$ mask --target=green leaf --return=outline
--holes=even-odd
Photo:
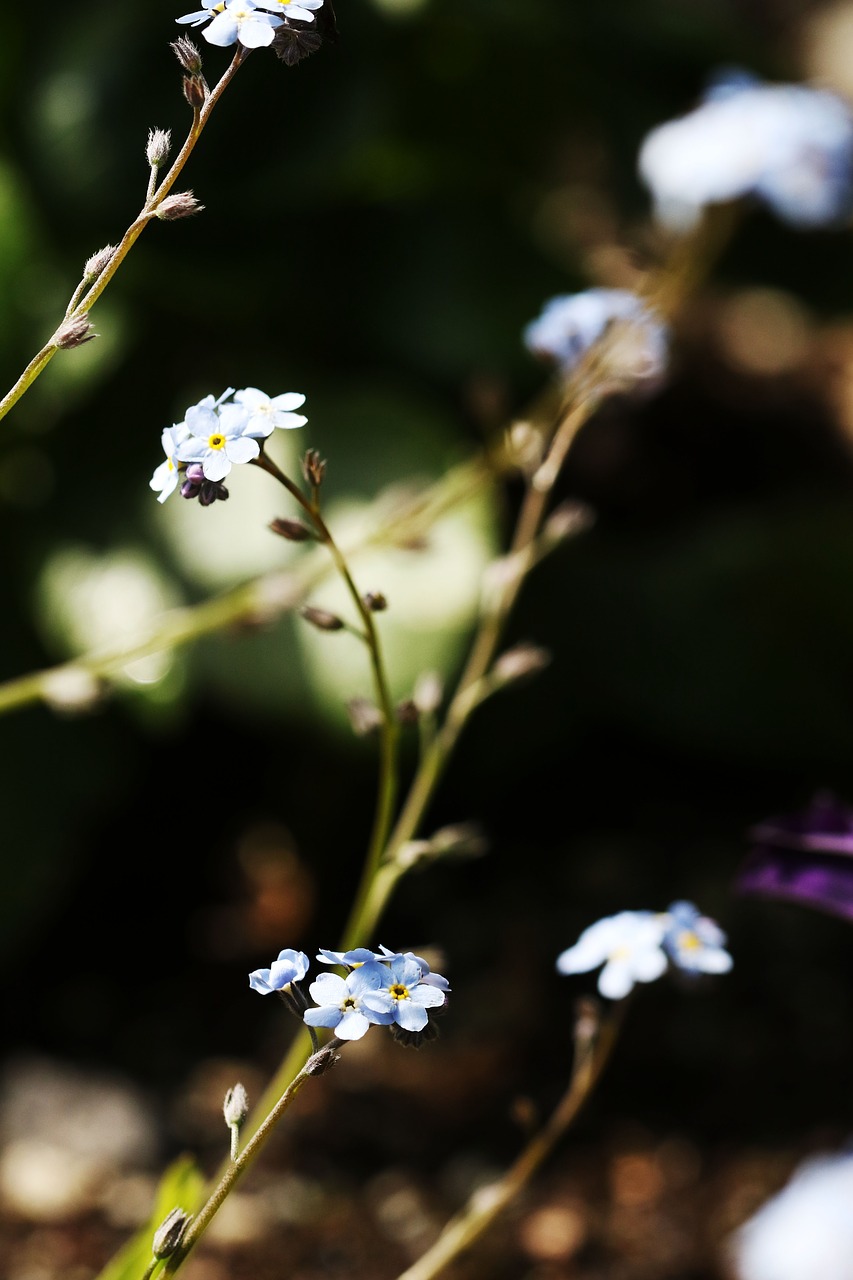
[[[181,1207],[189,1214],[195,1214],[203,1203],[205,1184],[192,1156],[182,1156],[168,1168],[161,1179],[151,1217],[135,1236],[125,1244],[100,1273],[96,1280],[140,1280],[152,1258],[152,1242],[155,1231],[174,1207]]]

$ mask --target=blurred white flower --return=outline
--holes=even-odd
[[[800,1166],[786,1186],[765,1204],[735,1234],[730,1243],[731,1260],[738,1280],[853,1280],[853,1154],[818,1157]]]
[[[765,85],[747,74],[721,76],[697,109],[652,131],[643,142],[639,158],[639,172],[653,195],[658,219],[675,230],[690,230],[705,206],[753,195],[769,206],[781,219],[797,227],[816,227],[840,221],[850,213],[853,196],[853,112],[841,96],[800,85]]]

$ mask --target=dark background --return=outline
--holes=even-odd
[[[618,1054],[578,1140],[594,1153],[601,1134],[681,1135],[703,1153],[838,1147],[851,1131],[851,935],[848,924],[798,907],[737,898],[732,885],[757,820],[801,807],[821,788],[853,801],[853,484],[845,391],[852,361],[850,229],[799,235],[750,208],[704,291],[685,308],[669,385],[650,400],[612,402],[576,441],[558,494],[591,502],[596,525],[540,566],[525,589],[508,636],[544,644],[555,657],[547,671],[484,708],[467,729],[427,824],[477,820],[491,841],[487,857],[413,875],[394,899],[376,943],[439,948],[455,993],[439,1044],[424,1050],[455,1104],[407,1149],[365,1085],[367,1121],[317,1124],[330,1167],[363,1175],[391,1160],[429,1176],[458,1145],[503,1162],[520,1141],[508,1111],[521,1093],[546,1109],[560,1091],[571,1040],[571,1001],[591,983],[555,977],[553,958],[599,915],[692,897],[729,931],[735,972],[692,993],[663,982],[636,999]],[[60,549],[141,548],[163,562],[181,599],[205,595],[157,535],[161,511],[147,488],[163,426],[224,382],[307,392],[310,421],[300,441],[329,455],[331,493],[367,497],[395,478],[442,472],[528,403],[546,377],[521,346],[520,331],[550,295],[613,280],[606,264],[655,252],[634,157],[647,129],[691,106],[713,69],[736,63],[774,80],[807,77],[816,4],[435,0],[408,13],[339,0],[340,41],[290,71],[265,52],[252,55],[218,108],[184,175],[207,211],[146,231],[93,316],[103,339],[57,360],[2,425],[0,539],[4,548],[0,674],[7,679],[67,656],[39,609],[34,584]],[[238,636],[196,646],[162,694],[122,693],[90,717],[64,718],[36,705],[3,718],[0,979],[7,1060],[31,1053],[134,1080],[154,1099],[163,1159],[185,1145],[172,1108],[201,1061],[236,1060],[266,1077],[287,1037],[280,1011],[247,996],[245,975],[286,947],[335,946],[359,869],[372,809],[373,744],[355,740],[332,714],[288,622],[263,642]],[[6,14],[0,62],[0,330],[4,384],[10,384],[55,324],[87,255],[120,235],[144,195],[146,129],[187,123],[172,53],[175,7],[158,1],[137,9],[96,2],[51,10],[36,27],[22,12]],[[505,539],[519,494],[509,483],[490,513],[496,547]],[[199,40],[212,81],[228,56]],[[465,651],[463,630],[450,637],[449,678]],[[763,312],[736,311],[760,287]],[[764,364],[748,354],[763,336]]]

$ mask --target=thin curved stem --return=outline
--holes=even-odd
[[[480,1238],[530,1181],[575,1119],[591,1095],[609,1059],[618,1037],[618,1022],[615,1018],[603,1027],[591,1045],[580,1052],[567,1089],[545,1126],[535,1135],[502,1177],[490,1185],[476,1191],[461,1211],[450,1220],[433,1245],[412,1265],[399,1275],[398,1280],[433,1280],[461,1253]]]
[[[230,83],[249,51],[239,45],[231,63],[200,109],[194,110],[192,123],[186,139],[177,157],[151,197],[146,199],[142,209],[127,229],[103,270],[84,292],[78,285],[66,314],[65,319],[76,318],[89,311],[102,294],[149,221],[157,215],[157,209],[180,175],[221,95]],[[7,414],[29,389],[59,349],[54,336],[29,363],[14,385],[0,402],[0,420]]]

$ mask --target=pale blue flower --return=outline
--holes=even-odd
[[[226,0],[224,8],[218,12],[202,34],[209,43],[224,47],[238,42],[248,49],[267,46],[272,43],[277,28],[283,25],[283,19],[275,17],[259,8],[252,0]]]
[[[255,439],[245,436],[244,432],[248,417],[247,412],[241,405],[216,403],[220,408],[211,407],[207,402],[208,398],[186,412],[185,424],[190,433],[187,439],[178,449],[177,456],[180,461],[200,463],[207,480],[220,481],[230,472],[233,463],[247,463],[259,455],[260,447]]]
[[[291,983],[301,981],[308,972],[310,961],[305,953],[288,948],[281,951],[269,969],[257,969],[248,975],[250,987],[262,994],[268,994],[277,991],[286,991]]]
[[[306,1010],[303,1016],[308,1026],[334,1029],[337,1039],[352,1040],[361,1038],[372,1024],[389,1025],[393,1020],[391,1001],[379,992],[381,982],[380,965],[364,964],[349,973],[346,978],[324,971],[309,988],[310,995],[318,1007]],[[366,1003],[372,998],[372,1006]]]
[[[201,0],[203,6],[202,9],[183,16],[176,19],[177,23],[199,26],[213,17],[213,13],[217,10],[221,10],[223,6],[222,0]]]
[[[288,20],[293,19],[300,21],[314,21],[314,12],[322,7],[324,0],[257,0],[259,7],[278,15]]]
[[[695,110],[650,132],[639,154],[639,171],[652,194],[658,219],[675,230],[686,231],[695,224],[705,206],[755,195],[782,219],[796,227],[815,227],[835,223],[849,216],[853,202],[853,111],[843,99],[830,92],[799,85],[767,85],[744,73],[720,77]]]
[[[378,953],[365,948],[361,947],[344,952],[325,949],[321,948],[316,958],[323,963],[345,966],[349,968],[356,968],[368,962],[381,961],[386,958],[384,951]]]
[[[730,971],[733,964],[732,958],[725,949],[726,935],[712,919],[702,915],[692,902],[680,901],[670,905],[664,917],[665,932],[663,946],[675,966],[689,973],[722,973]]]
[[[616,1000],[626,997],[637,982],[650,982],[661,976],[667,968],[667,956],[663,949],[666,918],[648,911],[623,911],[611,917],[604,918],[587,928],[574,946],[561,953],[555,964],[559,972],[565,974],[583,973],[603,965],[598,981],[598,990],[605,997]]]
[[[546,303],[538,318],[526,326],[523,332],[524,343],[533,354],[556,362],[564,374],[571,373],[590,349],[610,331],[615,333],[617,325],[623,341],[614,364],[629,380],[646,381],[658,379],[665,371],[668,360],[668,331],[657,315],[636,294],[624,289],[593,288],[576,294],[556,296]]]
[[[391,1012],[388,1022],[395,1022],[407,1031],[418,1032],[425,1027],[429,1019],[428,1009],[443,1006],[446,1000],[445,992],[436,985],[424,981],[421,965],[412,954],[393,957],[388,963],[363,966],[357,973],[376,974],[379,980],[378,988],[364,993],[364,1004],[379,1014]]]
[[[243,434],[253,438],[267,438],[275,428],[292,429],[305,425],[307,418],[292,411],[302,406],[306,396],[296,393],[285,393],[271,398],[257,388],[249,387],[236,392],[233,400],[246,411],[248,416]]]
[[[433,973],[429,964],[424,958],[411,952],[404,953],[394,952],[380,944],[381,955],[375,958],[388,962],[402,958],[415,961],[421,970],[421,982],[434,986],[443,991],[450,991],[450,985],[447,979],[438,973]]]
[[[158,502],[163,503],[176,488],[180,477],[181,465],[176,456],[179,446],[189,435],[184,423],[163,429],[161,436],[161,443],[166,455],[165,459],[155,470],[149,483],[151,489],[158,493]]]

